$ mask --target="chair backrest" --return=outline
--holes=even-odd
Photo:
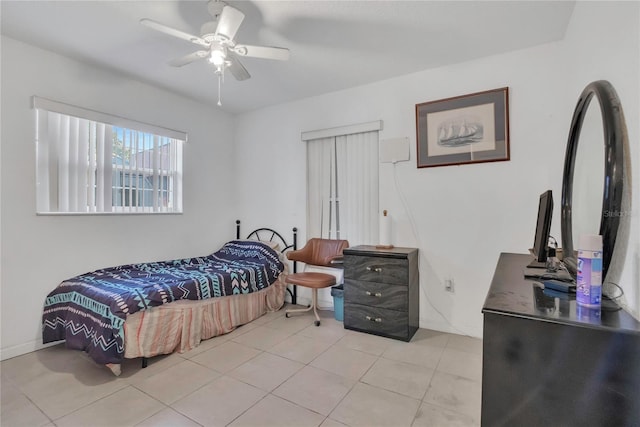
[[[302,249],[288,252],[287,256],[289,260],[302,262],[306,264],[320,266],[332,266],[332,260],[341,258],[343,250],[344,249],[349,247],[349,242],[345,240],[325,239],[317,238],[311,238]]]

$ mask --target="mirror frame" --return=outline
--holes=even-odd
[[[600,105],[604,131],[604,143],[605,157],[602,209],[599,234],[603,236],[603,269],[602,273],[603,283],[606,277],[617,245],[626,251],[628,235],[619,231],[622,225],[628,217],[623,209],[625,184],[627,174],[625,160],[628,143],[627,131],[622,108],[616,91],[608,81],[600,80],[588,84],[581,94],[575,108],[570,128],[565,157],[563,177],[561,209],[561,228],[563,252],[563,260],[569,271],[575,276],[577,265],[577,256],[572,233],[572,219],[573,211],[572,202],[575,161],[581,129],[588,108],[593,97],[597,99]]]

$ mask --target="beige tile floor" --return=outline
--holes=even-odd
[[[346,330],[341,323],[334,320],[332,312],[324,312],[321,327],[314,327],[312,315],[302,314],[286,319],[283,310],[265,316],[226,335],[207,340],[191,352],[152,358],[147,369],[141,369],[139,360],[125,360],[122,376],[116,377],[105,367],[96,365],[81,352],[66,349],[59,345],[4,361],[0,364],[1,380],[0,423],[2,427],[25,426],[172,426],[323,426],[472,426],[480,424],[482,344],[479,339],[421,329],[409,343]]]

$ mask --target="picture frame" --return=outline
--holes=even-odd
[[[509,130],[508,86],[496,89],[417,104],[415,108],[416,120],[417,168],[421,168],[489,162],[506,161],[510,160]]]

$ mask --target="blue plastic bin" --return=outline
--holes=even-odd
[[[331,295],[333,298],[334,310],[334,314],[335,320],[343,322],[344,310],[344,294],[343,285],[339,285],[331,288]]]

